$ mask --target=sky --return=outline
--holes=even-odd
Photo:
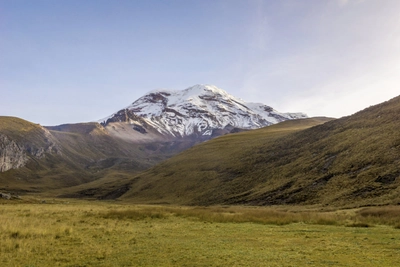
[[[13,116],[44,125],[97,121],[127,106],[148,92],[155,89],[182,90],[197,84],[212,84],[248,102],[260,102],[271,106],[281,112],[304,112],[311,116],[342,117],[387,100],[400,94],[400,0],[157,0],[0,0],[0,116]]]

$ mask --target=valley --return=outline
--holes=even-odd
[[[0,191],[16,194],[37,193],[55,196],[101,199],[116,199],[127,192],[135,175],[197,144],[222,135],[250,130],[283,121],[307,117],[301,113],[281,113],[266,105],[245,102],[214,86],[206,85],[196,85],[181,91],[152,91],[137,100],[127,107],[98,122],[67,124],[52,126],[43,126],[13,117],[0,117],[0,136],[1,140],[0,155]]]

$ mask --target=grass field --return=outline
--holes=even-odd
[[[358,210],[326,211],[298,210],[294,207],[290,210],[282,208],[218,207],[201,208],[197,207],[139,206],[106,202],[96,202],[48,200],[44,204],[32,199],[32,203],[0,202],[0,265],[5,266],[178,266],[400,266],[400,246],[399,207],[369,208]]]

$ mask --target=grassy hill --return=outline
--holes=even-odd
[[[263,146],[272,144],[278,139],[290,134],[331,120],[327,118],[313,118],[311,119],[288,121],[260,129],[222,136],[195,146],[137,176],[130,185],[131,189],[123,198],[137,201],[162,202],[186,204],[206,204],[221,203],[221,200],[237,192],[242,193],[245,187],[252,188],[254,182],[242,184],[242,180],[253,172],[253,160],[254,152]],[[199,201],[195,199],[204,199]]]
[[[224,136],[196,146],[160,164],[141,174],[132,180],[129,191],[120,198],[138,202],[188,204],[198,205],[225,204],[269,205],[278,204],[312,204],[350,206],[388,204],[400,204],[400,96],[384,103],[366,109],[348,117],[330,121],[320,118],[286,122],[258,130]]]
[[[28,192],[47,192],[53,189],[61,190],[65,188],[82,185],[101,180],[101,184],[107,184],[108,180],[116,182],[120,181],[144,170],[180,151],[191,144],[177,144],[173,142],[135,143],[116,138],[108,133],[106,129],[96,123],[86,123],[62,125],[53,127],[45,127],[14,117],[0,117],[0,135],[5,136],[19,147],[28,160],[24,167],[0,172],[0,190],[19,193]],[[104,192],[98,191],[94,194],[90,188],[85,187],[79,196],[92,196],[101,197]],[[119,196],[122,191],[118,188],[118,194],[113,194],[113,197]],[[111,187],[103,194],[110,194]]]

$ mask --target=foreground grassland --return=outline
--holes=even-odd
[[[5,266],[197,266],[400,266],[400,207],[367,208],[356,210],[328,211],[318,211],[277,208],[213,207],[208,208],[157,206],[138,206],[101,202],[64,202],[57,200],[44,203],[20,203],[4,201],[0,203],[0,265]]]

